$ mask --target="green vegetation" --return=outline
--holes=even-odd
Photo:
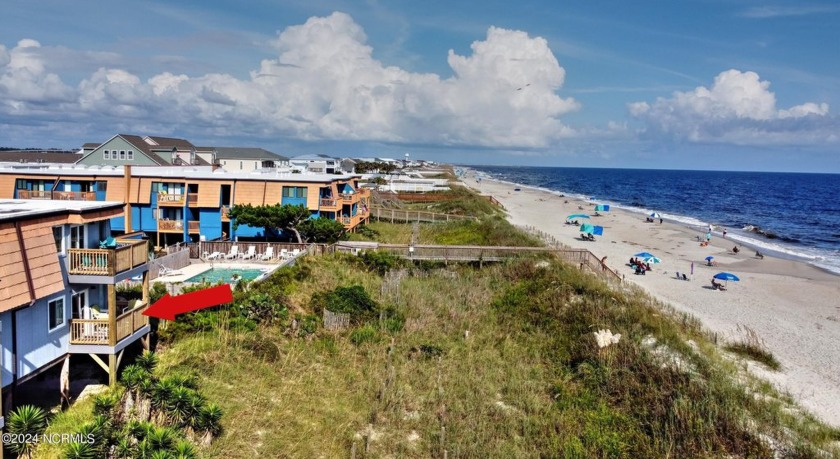
[[[287,231],[294,234],[298,243],[304,242],[297,227],[303,222],[311,217],[311,213],[304,205],[284,205],[278,204],[272,205],[254,206],[250,204],[243,205],[235,205],[230,208],[229,215],[235,230],[240,225],[246,225],[257,228],[263,228],[266,241],[269,235],[279,230]]]
[[[744,331],[746,332],[746,336],[743,340],[733,343],[724,346],[724,349],[738,355],[755,361],[763,364],[769,368],[778,371],[781,367],[780,363],[766,348],[763,342],[754,330],[744,326]]]

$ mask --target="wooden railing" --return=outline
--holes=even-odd
[[[464,220],[473,220],[477,221],[478,217],[420,211],[397,209],[392,209],[375,206],[370,206],[370,216],[377,219],[392,222],[442,222]]]
[[[347,216],[341,216],[340,219],[341,223],[345,225],[349,225],[351,222],[351,217]]]
[[[183,220],[170,220],[166,219],[164,220],[158,220],[158,231],[183,231]]]
[[[188,224],[188,232],[192,233],[195,232],[199,232],[200,230],[200,222],[196,220],[197,221],[189,221]]]
[[[74,319],[70,320],[71,333],[70,340],[71,344],[113,345],[128,337],[148,324],[148,317],[141,314],[149,305],[143,304],[116,317],[116,329],[111,330],[108,318],[90,319]]]
[[[175,204],[175,205],[179,204],[183,205],[187,196],[183,194],[170,194],[158,193],[158,202],[165,204]]]
[[[113,276],[119,273],[141,265],[147,262],[148,258],[147,244],[146,240],[126,239],[117,239],[118,247],[114,249],[68,249],[68,273],[74,275],[94,275]]]
[[[320,201],[320,207],[336,207],[337,205],[337,201],[336,199],[328,198],[321,198]]]
[[[18,190],[18,199],[52,199],[52,191],[34,190],[24,190],[20,189],[22,190]]]
[[[96,192],[71,191],[52,191],[52,200],[72,200],[95,201],[96,199]]]

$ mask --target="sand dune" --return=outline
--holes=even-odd
[[[659,299],[699,318],[707,328],[727,340],[738,340],[744,337],[744,326],[754,330],[783,366],[780,372],[765,371],[751,364],[752,369],[794,397],[807,409],[830,424],[840,427],[840,278],[803,263],[769,257],[757,259],[752,250],[746,249],[735,255],[731,250],[735,242],[716,236],[708,247],[701,247],[697,238],[706,235],[703,228],[694,229],[668,223],[647,223],[641,215],[615,209],[599,217],[591,217],[590,222],[604,227],[604,235],[595,242],[581,241],[578,227],[564,224],[566,215],[582,212],[577,207],[584,206],[584,213],[593,214],[593,204],[522,187],[520,192],[505,183],[484,179],[479,183],[469,173],[463,182],[482,193],[493,195],[504,205],[513,224],[532,226],[553,236],[568,246],[589,249],[599,257],[607,256],[607,265],[623,274],[626,280],[637,284]],[[643,251],[651,252],[662,259],[646,276],[637,276],[625,265],[633,254]],[[711,276],[722,271],[733,272],[741,278],[740,282],[729,282],[727,292],[711,289]],[[689,273],[694,262],[694,274],[688,282],[675,279],[675,272]],[[718,266],[706,266],[705,257],[713,255]]]

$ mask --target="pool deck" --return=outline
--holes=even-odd
[[[177,270],[171,274],[157,277],[150,282],[154,283],[182,283],[195,276],[210,270],[215,267],[226,269],[254,269],[266,272],[261,278],[279,268],[288,264],[292,263],[294,259],[289,259],[279,263],[261,263],[242,261],[232,261],[228,262],[220,261],[209,262],[211,261],[192,260],[190,265]]]

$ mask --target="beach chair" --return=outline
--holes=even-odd
[[[252,259],[256,257],[255,246],[251,245],[248,248],[247,252],[240,254],[240,257],[244,260]]]
[[[180,275],[183,273],[180,271],[171,269],[165,266],[160,266],[159,272],[159,276],[161,277],[173,275]]]
[[[224,255],[224,258],[228,260],[234,259],[238,258],[239,254],[239,252],[238,245],[232,245],[228,254]]]
[[[269,261],[273,259],[274,257],[274,247],[272,246],[268,246],[265,252],[259,256],[259,260],[264,261]]]
[[[288,250],[284,248],[285,249],[281,249],[279,254],[278,257],[279,259],[284,260],[285,260],[289,258],[289,254]]]
[[[300,256],[301,250],[299,249],[293,249],[290,256],[292,258],[296,258],[299,254]]]
[[[220,259],[225,255],[222,253],[217,251],[209,254],[205,251],[205,259],[208,260],[216,260]]]

